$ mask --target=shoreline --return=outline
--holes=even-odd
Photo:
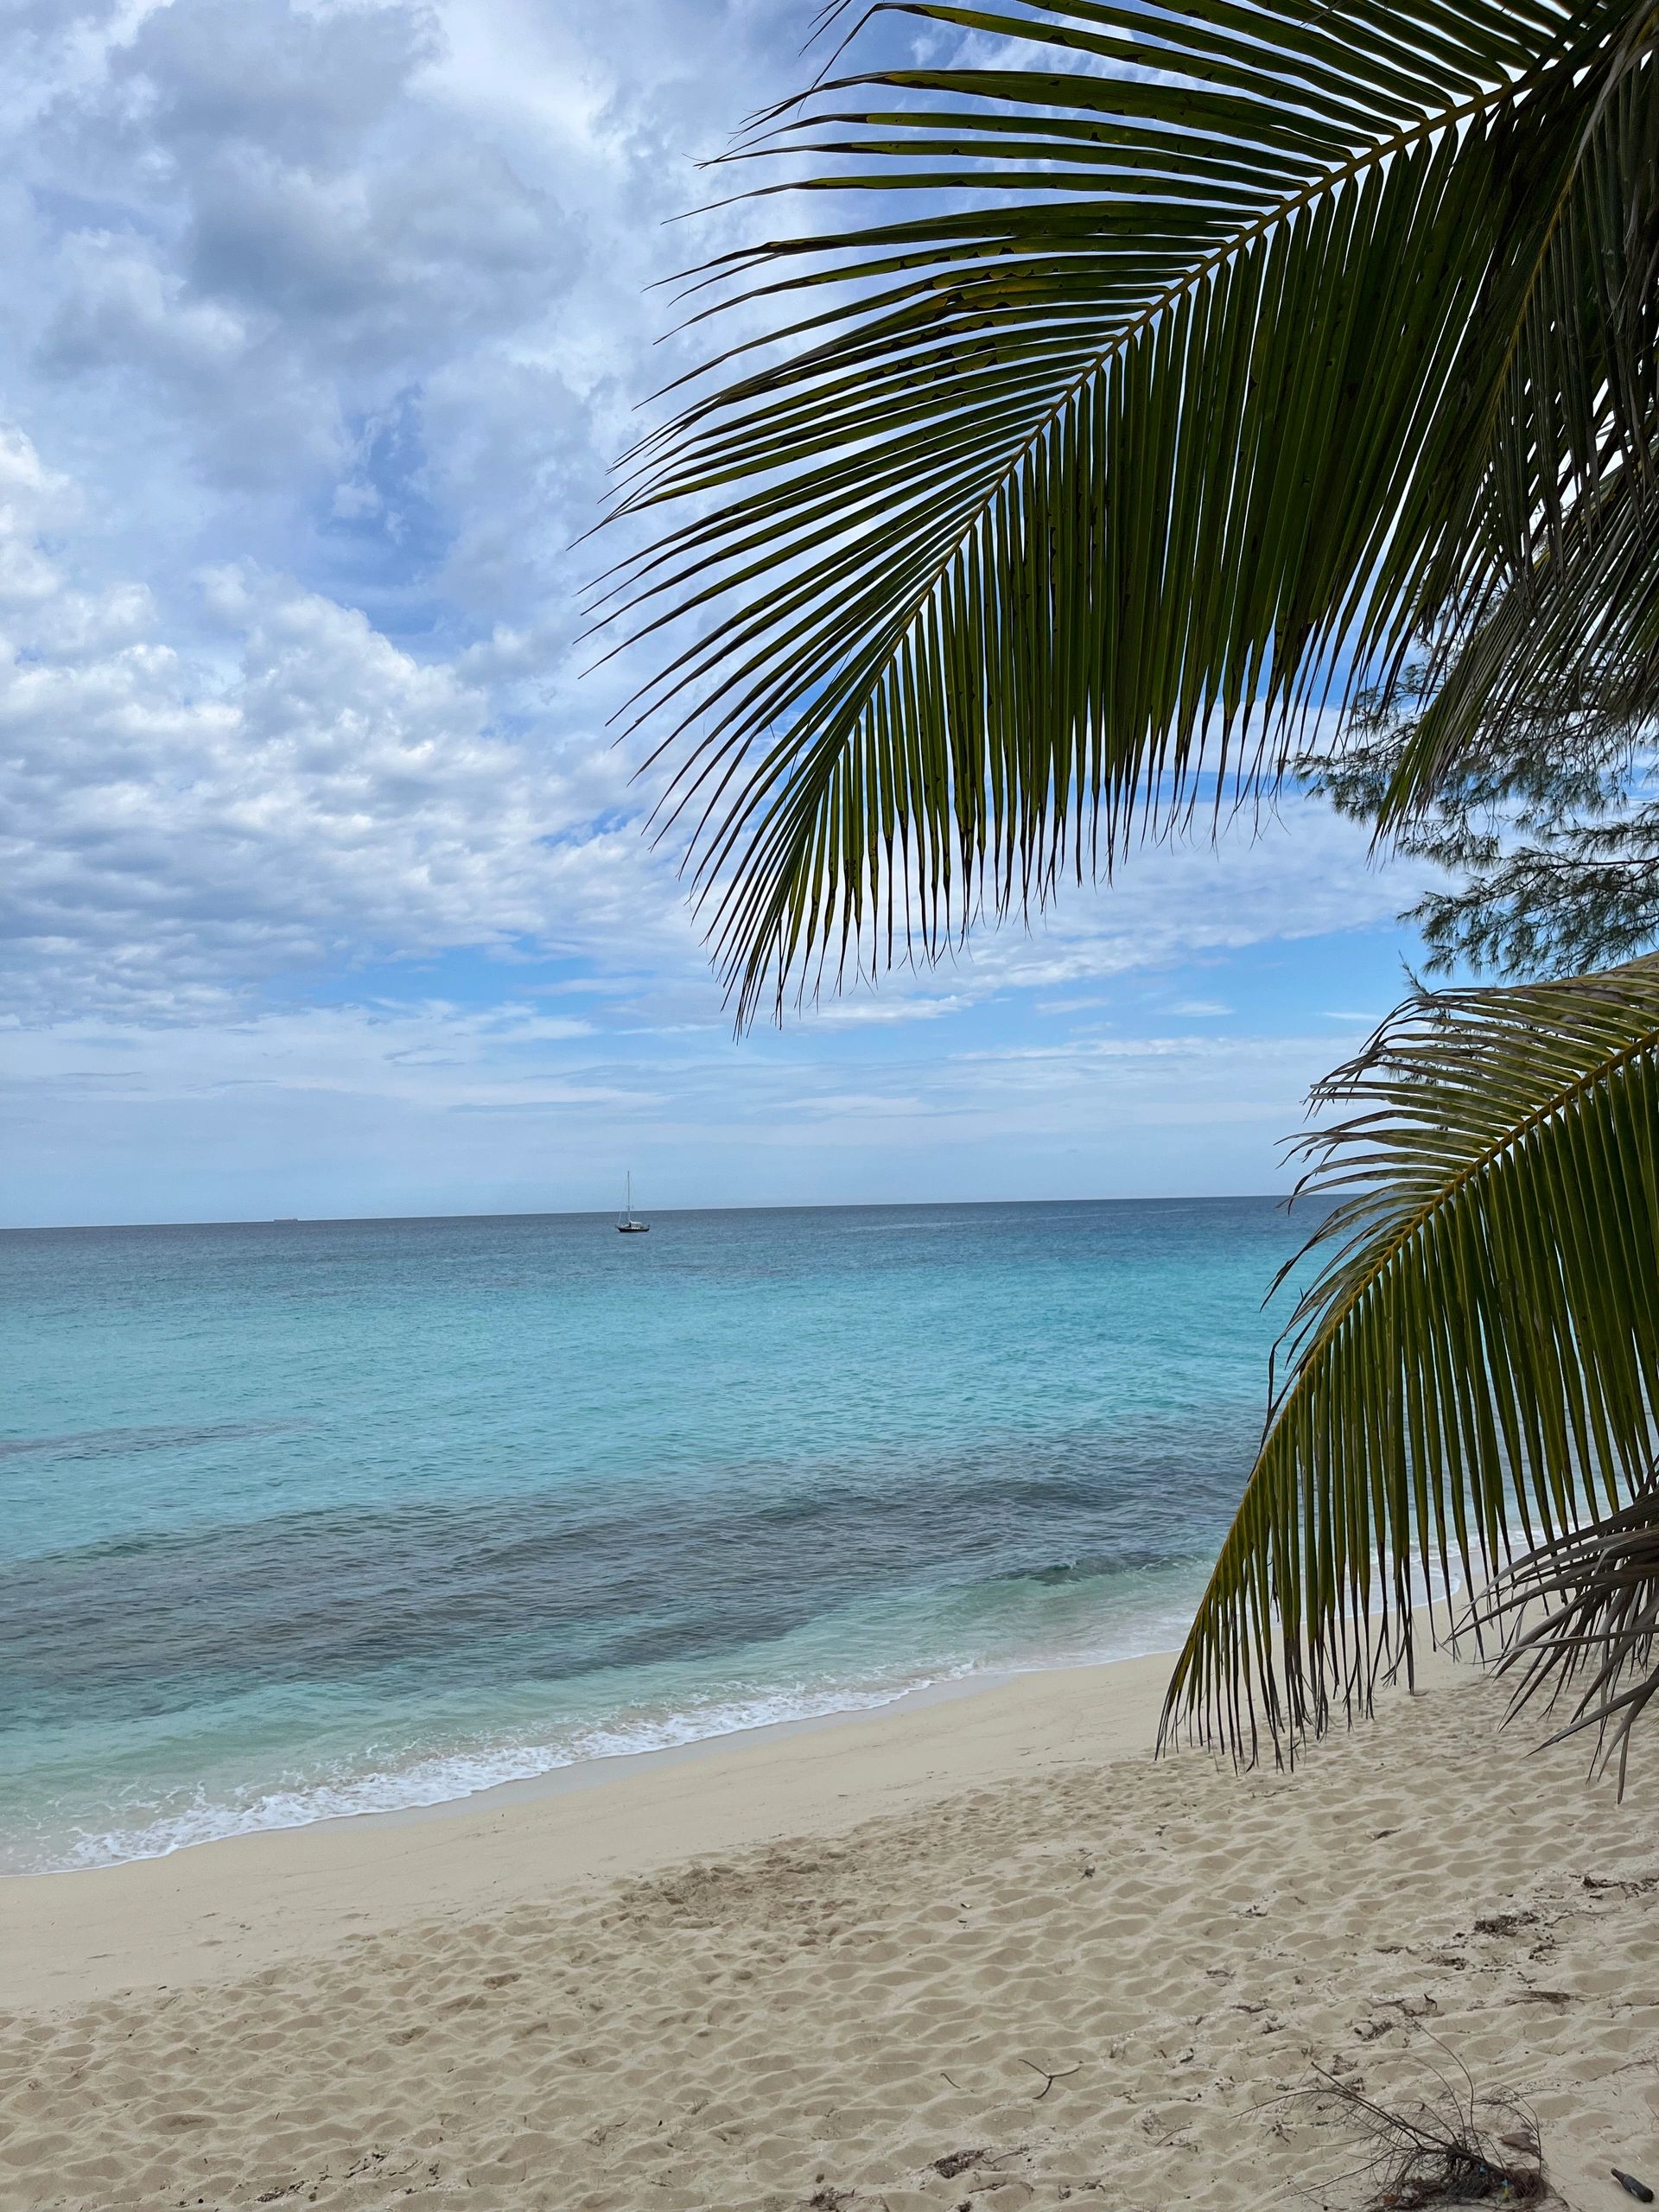
[[[1504,1694],[1474,1668],[1437,1660],[1381,1700],[1376,1719],[1313,1748],[1294,1770],[1238,1771],[1202,1752],[1148,1757],[1166,1656],[1019,1675],[970,1693],[656,1755],[571,1788],[220,1840],[145,1862],[0,1884],[0,2212],[246,2212],[283,2204],[363,2212],[1065,2212],[1109,2202],[1121,2212],[1252,2212],[1266,2202],[1359,2202],[1367,2145],[1332,2082],[1399,2110],[1468,2073],[1478,2093],[1514,2092],[1535,2118],[1560,2202],[1581,2212],[1611,2201],[1610,2166],[1659,2181],[1658,1746],[1647,1747],[1622,1805],[1571,1749],[1535,1752],[1540,1731],[1498,1732]]]
[[[1171,1652],[940,1680],[876,1706],[778,1721],[663,1748],[589,1759],[429,1804],[378,1809],[190,1842],[162,1855],[67,1870],[0,1875],[0,2008],[58,2007],[143,1986],[175,1987],[263,1967],[297,1950],[315,1951],[466,1903],[504,1906],[529,1895],[575,1897],[620,1875],[639,1876],[709,1852],[740,1851],[803,1832],[831,1833],[969,1788],[1058,1767],[1151,1757]]]
[[[864,1703],[727,1728],[676,1743],[633,1751],[593,1753],[529,1775],[488,1784],[456,1796],[296,1822],[293,1828],[254,1833],[297,1833],[321,1828],[344,1828],[365,1822],[402,1827],[453,1816],[465,1808],[490,1812],[593,1789],[698,1759],[725,1748],[757,1750],[801,1734],[840,1730],[885,1716],[924,1711],[933,1706],[983,1694],[1023,1676],[1115,1666],[1164,1654],[1135,1654],[1123,1660],[1084,1661],[1009,1669],[988,1669],[931,1681]],[[205,1843],[237,1840],[228,1837],[203,1840]]]
[[[0,1867],[0,1894],[9,1884],[107,1872],[256,1837],[446,1818],[467,1807],[485,1810],[594,1787],[631,1773],[715,1751],[724,1745],[761,1745],[800,1732],[842,1727],[885,1714],[922,1711],[935,1704],[983,1694],[1028,1675],[1099,1670],[1157,1658],[1173,1666],[1177,1646],[975,1664],[912,1682],[875,1688],[855,1682],[823,1694],[849,1700],[772,1718],[733,1719],[699,1733],[630,1747],[582,1749],[524,1772],[443,1789],[441,1794],[316,1811],[188,1836],[154,1847],[67,1864]],[[392,1792],[423,1769],[419,1761],[412,1770],[367,1777],[339,1790],[384,1784]],[[330,1785],[317,1783],[312,1794],[320,1801],[336,1792]],[[516,1754],[505,1745],[499,1755],[505,1763]]]
[[[253,1836],[294,1834],[374,1822],[399,1822],[447,1816],[461,1808],[513,1802],[543,1793],[585,1788],[644,1763],[690,1755],[728,1743],[760,1741],[799,1729],[833,1726],[883,1712],[994,1686],[1018,1674],[1051,1671],[1050,1665],[985,1669],[870,1694],[849,1688],[849,1703],[764,1720],[744,1720],[671,1741],[632,1748],[585,1750],[565,1757],[551,1756],[545,1766],[468,1785],[459,1783],[437,1795],[305,1814],[187,1837],[156,1847],[65,1865],[0,1867],[0,1887],[8,1883],[106,1872],[123,1866],[155,1862]],[[393,1789],[422,1769],[419,1763],[410,1771],[365,1777],[369,1787],[383,1782]],[[1052,1667],[1116,1663],[1084,1659],[1052,1662]],[[332,1793],[329,1785],[318,1783],[312,1793],[319,1802]],[[513,1754],[505,1748],[499,1754],[505,1761]]]

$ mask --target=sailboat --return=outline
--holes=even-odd
[[[634,1217],[632,1204],[632,1179],[630,1172],[627,1176],[624,1211],[616,1224],[620,1234],[649,1233],[650,1224]]]

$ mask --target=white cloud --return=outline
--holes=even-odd
[[[73,510],[71,493],[16,433],[0,446],[0,909],[13,1001],[53,1011],[133,1002],[151,1014],[211,1010],[241,986],[320,963],[475,947],[585,948],[627,922],[632,950],[684,955],[689,941],[671,879],[650,860],[632,821],[595,827],[596,763],[586,753],[531,753],[492,730],[487,693],[448,664],[423,664],[373,629],[362,614],[284,580],[234,568],[204,577],[200,594],[220,650],[189,654],[155,639],[156,611],[142,587],[78,589],[43,548],[43,535]]]
[[[970,1005],[974,1001],[969,993],[932,995],[895,988],[888,995],[869,995],[826,999],[814,1010],[817,1020],[832,1026],[854,1027],[889,1024],[902,1021],[936,1019]]]

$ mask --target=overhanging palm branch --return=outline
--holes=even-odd
[[[1302,720],[1353,667],[1374,677],[1431,624],[1492,644],[1503,609],[1546,594],[1579,543],[1603,563],[1601,510],[1617,486],[1643,548],[1654,541],[1656,0],[1012,0],[1001,8],[899,0],[871,11],[959,46],[951,63],[838,74],[759,122],[738,156],[790,156],[805,174],[791,189],[877,198],[872,220],[762,240],[701,274],[777,343],[769,351],[739,335],[636,455],[620,514],[685,513],[613,578],[607,615],[629,636],[690,624],[635,703],[664,729],[718,956],[745,1020],[768,997],[860,965],[936,954],[980,913],[1040,906],[1062,874],[1105,869],[1136,831],[1184,818],[1199,797],[1279,771]]]
[[[1300,1141],[1311,1161],[1302,1188],[1336,1199],[1307,1249],[1327,1257],[1292,1319],[1289,1372],[1275,1398],[1258,1459],[1176,1669],[1164,1718],[1166,1737],[1188,1726],[1255,1757],[1264,1732],[1281,1755],[1340,1712],[1367,1710],[1379,1677],[1410,1659],[1412,1618],[1430,1583],[1488,1581],[1509,1562],[1514,1538],[1549,1553],[1590,1521],[1619,1511],[1645,1484],[1659,1434],[1659,958],[1648,957],[1605,974],[1544,985],[1416,995],[1314,1094],[1340,1117]]]

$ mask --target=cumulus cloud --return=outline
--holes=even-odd
[[[350,446],[350,414],[476,346],[516,329],[571,286],[582,251],[550,190],[518,175],[482,132],[461,128],[419,89],[442,54],[442,32],[429,9],[404,5],[301,8],[286,0],[173,0],[143,12],[127,38],[108,47],[101,76],[64,91],[36,143],[54,238],[55,302],[37,340],[38,359],[58,376],[103,374],[154,406],[189,407],[200,468],[217,482],[265,476],[279,486],[297,464],[320,467]]]
[[[588,749],[526,748],[491,729],[487,690],[448,664],[423,664],[376,631],[361,613],[280,577],[233,567],[202,577],[200,599],[219,648],[185,652],[157,638],[158,613],[142,586],[80,589],[45,548],[45,535],[74,512],[74,492],[16,431],[0,441],[0,915],[13,1004],[64,1012],[96,1005],[178,1016],[214,1011],[244,987],[287,971],[458,946],[582,949],[628,917],[634,951],[684,938],[672,886],[652,864],[632,822],[595,827],[595,764]]]
[[[593,519],[661,316],[646,290],[675,261],[661,225],[696,195],[694,159],[715,149],[797,33],[793,0],[629,1],[570,23],[505,0],[443,10],[413,0],[92,0],[75,11],[24,11],[7,99],[19,156],[0,238],[14,314],[0,340],[0,614],[6,648],[0,742],[8,1003],[56,1018],[126,1002],[153,1018],[204,1019],[279,974],[473,947],[594,952],[603,966],[693,964],[671,868],[639,845],[641,800],[604,727],[620,679],[582,686],[578,588],[595,556],[569,545]]]
[[[802,22],[798,0],[627,0],[565,15],[500,0],[439,8],[410,0],[126,0],[25,41],[15,200],[0,238],[16,315],[0,346],[9,399],[42,445],[93,437],[118,527],[163,524],[188,537],[188,558],[258,556],[319,582],[332,561],[365,594],[364,532],[354,569],[330,535],[362,474],[365,429],[394,407],[404,415],[402,461],[441,524],[421,551],[427,621],[547,620],[553,591],[571,598],[587,564],[565,560],[571,537],[594,518],[610,459],[627,435],[664,315],[648,289],[694,249],[663,227],[702,194],[696,168],[747,108],[793,73]],[[408,550],[391,543],[385,565],[409,583]]]

